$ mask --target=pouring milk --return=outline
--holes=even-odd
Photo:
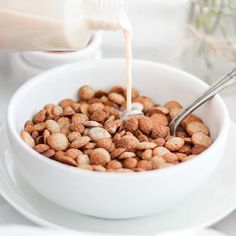
[[[132,89],[132,49],[131,45],[132,35],[131,27],[122,0],[39,0],[23,0],[19,1],[11,0],[0,0],[0,26],[1,30],[0,39],[0,50],[3,51],[65,51],[79,50],[86,47],[95,30],[110,30],[115,31],[120,30],[123,32],[125,44],[127,88],[127,111],[131,111]]]

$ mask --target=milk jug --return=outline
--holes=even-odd
[[[0,0],[0,51],[66,51],[79,50],[85,48],[92,36],[94,31],[102,29],[107,30],[117,30],[125,28],[128,23],[127,17],[123,2],[120,0],[22,0],[18,1],[12,0]]]

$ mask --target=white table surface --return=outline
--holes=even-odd
[[[11,96],[14,91],[21,83],[15,79],[11,77],[9,66],[9,62],[7,60],[7,54],[0,54],[0,123],[4,122],[7,104]],[[0,224],[20,224],[33,225],[33,223],[31,222],[12,208],[0,195]],[[235,223],[236,217],[236,211],[227,217],[216,224],[212,227],[225,233],[230,236],[236,236],[236,227]],[[227,105],[229,109],[230,115],[232,120],[236,122],[236,108],[235,104],[236,98],[236,85],[235,87],[235,94],[227,95],[223,95],[223,98]]]

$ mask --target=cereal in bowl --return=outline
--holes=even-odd
[[[178,129],[176,137],[172,137],[168,126],[170,122],[182,109],[181,103],[174,101],[170,101],[163,105],[156,104],[151,98],[139,95],[138,91],[133,88],[132,99],[134,106],[142,109],[142,113],[135,113],[123,119],[122,114],[124,114],[126,106],[126,90],[119,86],[115,86],[108,91],[104,90],[95,91],[90,86],[86,85],[79,89],[77,101],[70,99],[63,99],[57,104],[48,104],[33,116],[32,120],[27,121],[21,135],[22,140],[30,147],[47,158],[49,158],[64,164],[84,169],[105,172],[135,172],[155,170],[179,164],[193,158],[208,148],[212,143],[209,130],[200,117],[191,114],[184,119]]]

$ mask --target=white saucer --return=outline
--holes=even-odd
[[[62,208],[56,205],[39,195],[31,188],[26,184],[17,171],[14,163],[12,159],[12,154],[8,144],[6,131],[4,125],[0,130],[0,191],[2,195],[12,206],[26,217],[39,225],[73,229],[79,231],[100,233],[119,234],[153,235],[163,231],[174,230],[179,230],[192,228],[207,227],[215,223],[229,214],[236,208],[236,170],[235,172],[236,160],[235,142],[236,136],[236,125],[231,123],[229,142],[225,156],[217,172],[205,186],[183,203],[170,211],[149,217],[126,220],[104,220],[82,215]]]

